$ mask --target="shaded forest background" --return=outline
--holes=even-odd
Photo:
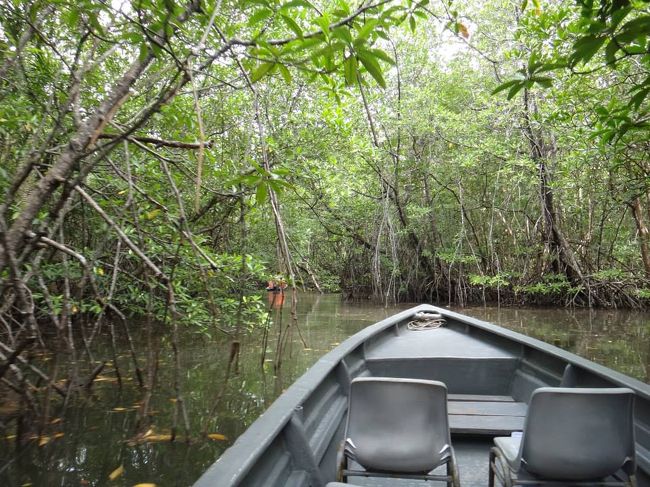
[[[290,285],[384,302],[419,301],[443,304],[498,303],[645,308],[650,298],[648,114],[650,16],[645,2],[433,2],[265,0],[182,2],[176,0],[16,2],[0,0],[0,348],[1,385],[15,392],[34,417],[47,416],[52,394],[67,403],[73,391],[87,387],[100,372],[117,368],[116,342],[130,349],[136,378],[145,391],[152,391],[158,365],[153,347],[141,364],[129,338],[134,317],[143,320],[150,336],[162,329],[176,358],[174,427],[185,422],[177,348],[179,326],[233,339],[268,324],[267,304],[259,293],[268,279],[285,279]],[[46,371],[25,352],[43,348],[63,355]],[[114,357],[96,357],[93,344],[100,334],[112,337]],[[82,375],[78,363],[83,359],[94,366]]]

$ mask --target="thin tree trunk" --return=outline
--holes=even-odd
[[[641,255],[642,260],[646,277],[650,277],[650,234],[644,218],[644,213],[640,198],[638,197],[629,203],[638,232]]]

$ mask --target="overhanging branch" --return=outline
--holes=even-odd
[[[173,148],[188,149],[198,149],[201,147],[201,143],[197,142],[195,143],[160,139],[146,136],[127,136],[126,140],[144,143]],[[99,135],[99,139],[115,139],[122,138],[123,134],[117,134],[103,133]],[[212,147],[214,143],[211,141],[206,141],[202,144],[204,148],[208,148]]]

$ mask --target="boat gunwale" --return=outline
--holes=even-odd
[[[295,409],[303,404],[306,398],[319,386],[323,379],[337,367],[342,359],[373,336],[411,317],[417,312],[433,310],[433,306],[424,304],[408,309],[386,318],[357,332],[319,359],[263,412],[211,466],[203,474],[193,486],[198,487],[204,486],[235,485],[247,475],[251,466],[256,462],[289,421]],[[274,416],[273,420],[268,428],[265,420]],[[245,453],[245,460],[241,461]]]
[[[650,385],[550,344],[503,327],[446,309],[427,304],[422,304],[400,312],[365,328],[351,336],[319,359],[265,410],[202,475],[195,483],[194,487],[221,486],[235,486],[250,472],[250,468],[255,464],[288,423],[295,411],[321,383],[340,363],[342,359],[369,339],[406,320],[421,311],[438,312],[445,317],[513,341],[521,345],[527,346],[588,370],[598,376],[632,389],[644,399],[650,400]]]
[[[607,380],[613,380],[622,386],[631,388],[644,399],[650,400],[650,385],[607,367],[543,341],[497,325],[442,308],[431,306],[436,311],[450,318],[526,345],[566,361],[572,364],[586,369],[598,376]]]

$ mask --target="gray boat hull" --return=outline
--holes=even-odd
[[[559,385],[570,369],[572,383],[577,387],[629,387],[636,392],[635,430],[637,445],[638,484],[650,487],[650,386],[634,379],[543,342],[497,326],[437,307],[422,305],[402,312],[366,328],[348,339],[323,357],[277,399],[197,481],[194,487],[275,486],[320,487],[336,478],[336,452],[342,439],[350,380],[358,376],[376,376],[418,378],[443,381],[449,389],[449,409],[452,440],[459,456],[461,482],[463,486],[487,485],[488,447],[493,437],[522,429],[529,397],[537,387]],[[420,311],[439,312],[448,321],[443,328],[420,331],[408,330],[406,324]],[[376,482],[371,485],[398,485]]]

